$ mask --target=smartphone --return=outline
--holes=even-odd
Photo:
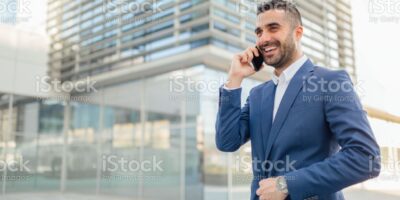
[[[257,49],[259,53],[259,55],[257,58],[254,54],[254,57],[252,61],[252,65],[253,65],[255,71],[259,71],[262,67],[263,65],[264,59],[262,55],[262,53],[258,47],[256,46]]]

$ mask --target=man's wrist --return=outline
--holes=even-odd
[[[277,190],[286,194],[288,194],[287,182],[286,181],[285,177],[281,176],[279,176],[278,178],[277,176],[276,182],[277,180],[276,187],[277,185]]]
[[[241,86],[241,85],[243,78],[237,77],[235,77],[229,76],[227,81],[226,81],[224,85],[226,86],[224,87],[231,88],[240,88]]]

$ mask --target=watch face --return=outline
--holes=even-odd
[[[279,177],[277,180],[277,189],[282,192],[284,193],[288,193],[287,186],[285,179],[283,177]]]
[[[284,186],[282,182],[280,180],[278,184],[279,185],[279,189],[282,189],[280,190],[284,189]]]
[[[278,186],[279,189],[282,190],[286,189],[286,184],[284,182],[283,178],[278,178],[277,182]]]

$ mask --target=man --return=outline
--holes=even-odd
[[[380,170],[379,149],[362,106],[354,90],[349,77],[345,71],[334,71],[315,66],[302,52],[300,44],[303,33],[302,23],[300,14],[294,4],[281,0],[272,0],[258,6],[257,19],[255,33],[257,37],[257,46],[261,51],[261,55],[254,46],[234,56],[230,67],[228,80],[220,90],[220,97],[216,125],[216,144],[218,149],[225,152],[233,152],[249,140],[251,141],[254,176],[251,187],[251,199],[272,200],[295,199],[344,199],[341,189],[379,175]],[[267,65],[274,67],[274,73],[271,80],[253,88],[250,92],[245,105],[241,109],[241,90],[240,86],[243,79],[256,72],[250,64],[254,56],[262,56]]]

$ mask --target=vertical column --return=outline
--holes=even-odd
[[[13,108],[13,101],[14,95],[12,94],[11,93],[9,98],[8,113],[8,131],[7,129],[4,133],[4,145],[3,154],[3,158],[6,158],[6,154],[8,146],[8,136],[11,135],[12,131],[12,120],[13,114],[12,116]],[[8,169],[6,166],[4,169],[3,175],[2,194],[3,195],[7,194],[6,193],[7,175]]]
[[[181,132],[180,143],[180,189],[180,200],[185,200],[185,194],[186,186],[185,188],[186,176],[185,178],[186,172],[186,123],[186,90],[185,90],[182,96],[181,107],[181,114],[180,112],[181,117],[180,132]],[[186,70],[184,70],[184,75],[186,78]]]
[[[64,113],[63,133],[63,137],[62,156],[61,175],[60,184],[60,190],[61,192],[65,192],[66,187],[67,171],[67,155],[68,136],[70,120],[70,102],[69,97],[67,101],[65,102]]]
[[[325,66],[330,66],[330,58],[331,60],[330,52],[329,35],[328,18],[328,11],[326,3],[327,4],[326,0],[324,0],[322,1],[323,13],[322,11],[323,17],[323,22],[324,40],[324,47],[325,45],[324,52],[325,57],[324,62]]]
[[[233,153],[229,153],[228,156],[228,164],[227,168],[228,170],[228,174],[227,179],[228,177],[228,200],[232,200],[233,198],[233,176],[232,167],[231,167],[233,164]]]
[[[179,15],[180,15],[179,4],[180,1],[179,0],[175,0],[174,18],[174,37],[177,42],[178,43],[179,43],[179,30],[180,26]],[[176,44],[178,45],[180,44]]]
[[[102,145],[103,133],[104,113],[104,91],[100,89],[101,93],[100,107],[99,118],[99,127],[96,139],[97,139],[97,147],[96,145],[97,151],[97,162],[96,181],[96,194],[97,196],[100,192],[100,190],[101,174],[103,169],[102,166]]]
[[[214,12],[213,14],[214,10],[214,3],[213,1],[209,1],[209,30],[211,34],[212,34],[212,33],[214,29]]]
[[[146,99],[145,95],[146,95],[145,91],[146,83],[145,79],[141,79],[140,98],[140,113],[141,133],[140,140],[139,159],[140,163],[143,163],[144,157],[144,137],[146,126],[146,113],[145,108],[146,110],[146,104],[145,106]],[[139,169],[138,186],[138,199],[143,199],[144,188],[143,185],[143,171]]]
[[[117,59],[120,59],[121,57],[121,48],[122,30],[122,19],[123,21],[122,15],[126,13],[120,12],[119,11],[117,18],[116,17],[117,23],[117,29],[116,46],[116,50],[115,54]],[[133,16],[134,20],[136,21],[135,16]],[[120,11],[122,11],[122,8],[119,8]],[[105,20],[108,21],[106,18],[105,16]],[[119,6],[121,6],[120,4]]]
[[[240,35],[240,39],[243,44],[246,44],[246,26],[245,28],[246,22],[247,14],[246,12],[242,12],[242,9],[241,11],[243,4],[242,6],[241,1],[237,1],[236,3],[236,7],[238,15],[236,15],[240,17],[240,29],[241,33]]]
[[[74,71],[77,72],[80,70],[80,46],[79,42],[75,42],[77,43],[73,44],[73,47],[72,47],[75,52],[75,64]],[[77,22],[78,30],[79,31],[73,34],[76,35],[80,35],[78,34],[82,31],[81,28],[81,24],[82,12],[81,14],[82,8],[82,4],[80,3],[78,7],[79,15]]]

